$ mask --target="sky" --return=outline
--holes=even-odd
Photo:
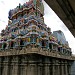
[[[71,33],[61,20],[59,18],[49,6],[43,1],[45,11],[44,12],[44,17],[45,25],[46,23],[48,27],[50,27],[52,32],[58,30],[59,30],[63,31],[64,35],[65,35],[66,39],[69,43],[69,45],[72,49],[72,52],[75,56],[75,49],[74,51],[75,47],[75,39]],[[9,10],[14,8],[19,5],[19,3],[23,4],[24,3],[30,0],[0,0],[0,33],[3,28],[4,30],[7,24],[8,26],[8,14]]]

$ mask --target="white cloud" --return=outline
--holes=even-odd
[[[46,25],[47,23],[47,27],[48,25],[52,30],[53,31],[58,30],[62,30],[64,33],[68,42],[69,42],[69,44],[72,49],[73,54],[75,54],[75,49],[74,51],[75,47],[74,45],[75,43],[75,39],[72,35],[64,24],[62,21],[61,23],[61,21],[56,15],[54,12],[55,11],[51,11],[53,10],[43,1],[44,2],[45,10],[45,17],[44,15],[45,20],[44,18]],[[15,8],[19,3],[23,3],[22,4],[30,0],[0,0],[0,11],[1,9],[0,14],[0,33],[1,31],[1,30],[5,28],[5,27],[8,23],[8,12],[9,10]]]

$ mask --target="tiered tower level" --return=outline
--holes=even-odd
[[[8,25],[7,25],[5,30],[2,30],[1,34],[0,45],[0,50],[15,49],[21,49],[25,47],[27,48],[28,47],[32,47],[30,48],[34,47],[41,48],[51,51],[60,53],[66,55],[71,55],[71,50],[68,45],[67,42],[63,44],[60,39],[58,42],[57,36],[56,38],[51,32],[51,29],[48,27],[47,26],[44,22],[44,7],[42,1],[43,0],[30,0],[30,1],[23,4],[24,5],[18,4],[20,5],[16,7],[16,8],[9,11],[9,15],[8,19],[9,17]]]

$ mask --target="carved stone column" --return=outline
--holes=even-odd
[[[1,61],[0,63],[0,75],[1,75]]]
[[[6,58],[4,64],[5,62],[5,67],[4,65],[5,68],[5,72],[4,70],[5,74],[3,75],[8,75],[8,71],[9,65],[8,67],[9,57],[4,57]]]
[[[59,74],[64,75],[64,65],[62,61],[61,62],[61,68],[60,66],[61,70],[61,73]]]
[[[68,70],[67,68],[68,72],[68,75],[71,75],[71,67],[72,66],[68,65],[67,66]]]
[[[49,70],[49,65],[47,64],[44,65],[44,71],[43,69],[44,75],[50,75]]]
[[[64,65],[62,61],[61,64],[61,75],[64,75]]]
[[[50,69],[49,71],[50,67],[49,69],[50,65],[50,60],[47,58],[46,57],[44,61],[43,59],[43,75],[50,75],[50,71],[49,73]]]
[[[27,75],[32,75],[30,74],[34,75],[37,75],[37,68],[36,64],[31,64],[28,66]]]
[[[11,62],[11,68],[10,66],[11,72],[10,70],[11,75],[18,75],[18,56],[13,56],[13,58]]]
[[[68,75],[68,71],[67,62],[65,65],[65,75]]]
[[[2,64],[3,63],[2,67],[3,67],[2,71],[2,75],[8,75],[8,61],[9,61],[8,57],[4,57],[3,60]]]
[[[55,75],[55,65],[53,63],[52,68],[52,73],[53,71],[52,75]]]
[[[38,75],[42,75],[43,72],[44,74],[43,70],[43,66],[40,62],[40,64],[38,64]]]
[[[60,67],[58,63],[57,68],[56,75],[60,75]]]
[[[55,66],[55,75],[60,75],[60,69],[58,68],[60,68],[59,64],[59,60],[56,59]]]

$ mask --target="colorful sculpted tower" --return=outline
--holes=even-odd
[[[21,5],[21,4],[14,9],[9,11],[9,20],[8,25],[5,30],[1,31],[3,32],[1,33],[3,38],[2,38],[3,40],[1,41],[6,41],[2,43],[2,46],[3,44],[2,49],[14,48],[26,46],[30,45],[30,46],[34,45],[39,46],[42,46],[41,44],[42,44],[42,42],[39,41],[42,41],[43,40],[43,42],[43,47],[44,45],[47,49],[46,43],[44,42],[46,42],[48,37],[47,28],[44,22],[44,18],[43,17],[44,13],[43,9],[44,10],[43,6],[44,7],[41,1],[42,0],[38,1],[40,0],[35,1],[37,0],[31,0],[25,4]],[[45,39],[44,41],[43,39],[45,38]],[[42,37],[43,35],[43,38]]]
[[[1,44],[1,48],[0,49],[12,49],[17,48],[15,49],[19,48],[28,47],[28,46],[33,47],[39,47],[49,49],[55,50],[55,52],[58,48],[58,43],[57,38],[54,37],[51,32],[51,29],[47,27],[47,26],[44,22],[44,16],[43,18],[44,12],[44,7],[42,1],[43,0],[29,0],[31,1],[27,2],[24,4],[23,5],[19,4],[19,6],[18,6],[14,9],[9,11],[9,17],[8,26],[6,26],[6,29],[2,31],[1,35],[2,35],[1,43],[0,44]]]
[[[67,45],[60,43],[59,39],[53,34],[52,34],[51,30],[44,22],[44,6],[42,2],[42,0],[28,0],[30,1],[23,4],[24,5],[19,4],[16,8],[9,11],[9,15],[8,17],[9,19],[8,24],[5,29],[6,30],[2,30],[0,38],[0,64],[0,75],[57,75],[64,75],[65,72],[65,75],[69,75],[70,71],[69,70],[70,64],[69,66],[69,61],[72,60],[71,55],[71,49]],[[53,66],[57,64],[58,68],[56,69],[56,66]],[[62,70],[64,69],[66,66],[66,70]],[[61,65],[64,64],[65,66]],[[65,64],[66,62],[67,64],[67,65]],[[60,67],[61,69],[58,69]]]

